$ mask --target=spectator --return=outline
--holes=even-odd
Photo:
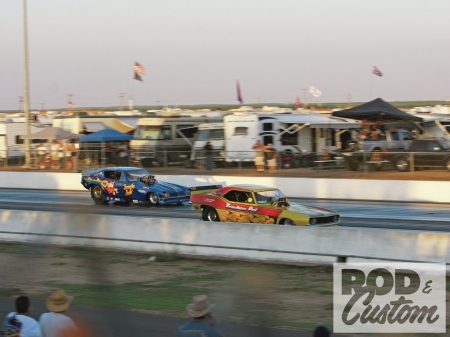
[[[44,169],[45,168],[45,164],[44,162],[45,156],[47,149],[44,145],[43,143],[40,143],[37,149],[38,159],[38,161],[40,169]]]
[[[56,140],[52,140],[50,147],[51,155],[51,168],[54,169],[58,168],[59,164],[59,159],[58,155],[59,145],[57,141]]]
[[[313,333],[313,337],[329,337],[331,336],[331,332],[327,327],[323,325],[320,325],[316,327]]]
[[[198,295],[193,297],[193,303],[187,305],[186,309],[188,314],[193,320],[183,325],[178,328],[178,337],[198,336],[201,337],[223,337],[222,333],[215,327],[215,320],[211,313],[211,312],[215,304],[210,304],[206,295]]]
[[[77,155],[77,150],[75,146],[75,140],[71,140],[70,146],[72,157],[71,155],[72,163],[72,169],[76,171],[77,169],[77,164],[78,160]]]
[[[42,314],[39,320],[41,327],[43,337],[62,337],[75,335],[78,329],[72,319],[65,315],[65,314],[73,299],[73,297],[66,294],[63,289],[58,289],[51,294],[46,301],[46,307],[51,312]]]
[[[58,168],[62,168],[64,163],[64,146],[62,142],[60,143],[58,143],[58,157],[59,163]]]
[[[255,158],[255,165],[258,172],[264,172],[264,167],[265,163],[264,158],[264,153],[266,149],[266,148],[258,139],[255,144],[252,147],[252,149],[256,151]]]
[[[128,163],[129,152],[127,144],[126,144],[123,140],[117,149],[119,153],[119,156],[120,166],[126,166],[130,165]]]
[[[12,334],[10,327],[13,326],[14,320],[19,321],[21,325],[20,328],[20,337],[41,337],[42,335],[40,326],[38,322],[34,319],[29,316],[31,310],[29,298],[26,296],[19,296],[15,301],[16,312],[12,312],[7,315],[5,321],[5,335]]]
[[[70,170],[72,169],[72,145],[71,143],[67,143],[64,148],[65,159],[66,163],[66,168]]]
[[[203,148],[204,152],[205,150],[206,162],[206,167],[205,167],[207,172],[211,172],[212,171],[213,159],[213,148],[212,144],[208,141],[207,141]]]
[[[276,172],[277,162],[278,153],[271,143],[270,142],[267,146],[267,148],[265,151],[267,161],[269,169],[269,172],[275,173]]]

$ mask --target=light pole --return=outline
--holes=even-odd
[[[24,35],[24,93],[25,105],[24,109],[25,117],[25,133],[27,136],[30,134],[29,115],[29,75],[28,52],[28,45],[27,22],[27,1],[23,0],[23,13]],[[25,141],[25,166],[29,167],[31,162],[31,156],[30,139],[26,138]]]
[[[122,112],[123,108],[123,103],[124,97],[124,93],[119,93],[120,101],[120,109]]]

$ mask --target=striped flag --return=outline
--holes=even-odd
[[[72,103],[74,102],[69,101],[68,104],[68,108],[73,109],[77,107],[76,104]]]
[[[146,70],[145,69],[142,65],[137,62],[135,62],[134,71],[139,74],[144,75],[146,74]]]
[[[142,81],[142,77],[136,72],[134,72],[134,76],[133,79],[140,81]]]
[[[382,77],[383,75],[383,74],[378,68],[374,66],[372,70],[372,73],[378,76]]]
[[[239,104],[243,104],[243,98],[242,98],[240,86],[239,81],[236,82],[237,94],[237,100],[241,103]]]

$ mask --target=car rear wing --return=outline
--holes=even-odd
[[[189,189],[191,194],[199,194],[208,193],[223,187],[222,185],[208,185],[206,186],[200,186],[190,187]]]

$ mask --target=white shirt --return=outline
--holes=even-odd
[[[128,149],[127,145],[123,144],[125,145],[121,145],[117,148],[119,149],[126,150],[124,151],[120,151],[119,153],[119,157],[124,158],[122,157],[127,157],[128,155]]]
[[[42,337],[42,335],[40,325],[36,320],[29,316],[20,314],[16,314],[16,312],[10,312],[6,317],[6,319],[15,315],[16,315],[16,319],[20,321],[22,324],[21,331],[20,335],[22,336],[20,337]]]
[[[37,149],[38,155],[45,155],[45,154],[47,150],[47,149],[43,144],[41,147],[40,145]]]
[[[45,313],[40,316],[39,322],[41,326],[42,334],[43,337],[63,337],[71,331],[78,330],[72,319],[65,315],[61,313],[49,312],[50,313]]]

